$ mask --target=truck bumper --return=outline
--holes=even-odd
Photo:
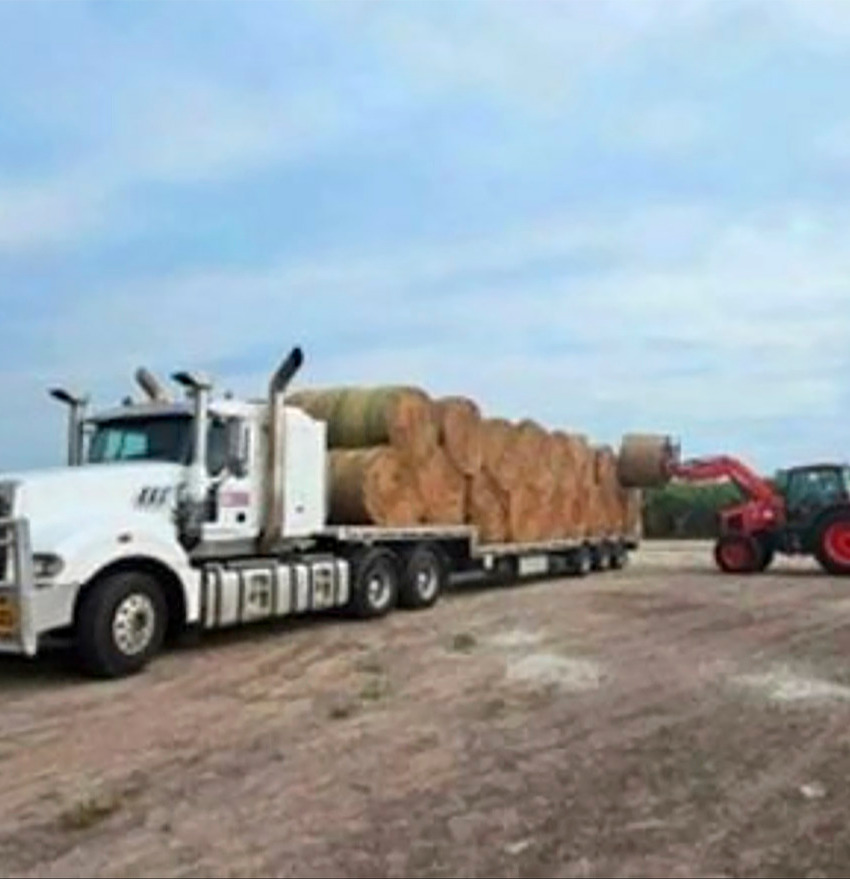
[[[34,617],[34,604],[35,588],[29,527],[26,519],[0,519],[0,653],[12,653],[35,656],[38,646],[38,640]]]

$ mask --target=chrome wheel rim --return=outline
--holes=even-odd
[[[367,593],[370,605],[373,609],[381,610],[390,603],[392,595],[391,581],[390,577],[386,572],[380,571],[375,571],[370,577],[367,584]]]
[[[437,594],[439,587],[439,579],[437,571],[432,566],[420,568],[416,574],[416,588],[419,595],[422,600],[429,601]]]
[[[112,627],[114,642],[123,655],[134,656],[144,652],[150,645],[154,636],[156,625],[156,610],[150,597],[142,593],[133,593],[122,600],[116,609]]]

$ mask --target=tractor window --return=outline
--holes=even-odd
[[[789,481],[787,497],[788,506],[792,509],[809,508],[821,508],[841,501],[844,496],[845,488],[842,472],[837,469],[828,469],[824,470],[805,470],[792,474]]]

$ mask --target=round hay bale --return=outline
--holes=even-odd
[[[520,484],[510,490],[508,515],[509,521],[509,536],[512,543],[534,543],[543,540],[547,525],[548,511],[546,505],[541,503],[540,493],[536,487],[526,484]]]
[[[345,388],[302,390],[288,395],[285,401],[287,405],[299,408],[316,420],[330,422],[336,407],[339,401],[346,390]]]
[[[567,536],[568,518],[568,494],[563,485],[556,483],[549,497],[548,504],[548,516],[545,531],[545,538],[551,540],[558,540]]]
[[[589,521],[589,495],[576,493],[570,500],[569,525],[568,537],[579,538],[589,536],[590,532]]]
[[[538,424],[530,420],[524,420],[514,427],[514,441],[518,460],[519,476],[522,480],[536,485],[542,480],[544,484],[548,479],[544,457],[547,450],[547,432]]]
[[[436,406],[440,442],[454,465],[461,473],[472,476],[478,473],[482,466],[483,458],[483,433],[481,415],[478,406],[471,400],[461,397],[447,397],[437,401]]]
[[[508,496],[486,469],[482,469],[475,475],[466,479],[466,521],[477,528],[480,541],[484,543],[505,543],[509,538],[508,521]]]
[[[571,476],[575,465],[575,459],[572,440],[567,434],[561,431],[556,431],[548,437],[548,457],[551,463],[550,468],[554,479],[559,483]]]
[[[500,419],[492,419],[484,422],[484,464],[490,474],[503,489],[509,490],[519,484],[522,478],[522,460],[519,453],[518,431],[510,422]]]
[[[389,444],[414,460],[420,460],[428,456],[438,442],[438,431],[432,403],[425,392],[417,388],[401,386],[385,386],[370,388],[348,387],[301,391],[290,396],[287,402],[302,409],[318,420],[326,421],[328,426],[328,444],[331,449],[344,448],[366,448]]]
[[[415,461],[426,459],[437,445],[438,433],[432,404],[427,394],[417,388],[405,387],[379,387],[365,389],[353,388],[345,391],[336,404],[329,426],[329,442],[331,447],[354,448],[371,446],[386,443],[401,451]]]
[[[465,499],[466,489],[464,477],[454,466],[443,449],[435,447],[429,456],[416,464],[410,471],[415,481],[417,491],[422,503],[425,523],[448,525],[465,523]]]
[[[594,480],[598,486],[602,486],[609,490],[618,483],[617,474],[617,458],[613,450],[610,446],[601,446],[595,448],[593,451]]]
[[[628,434],[623,437],[618,458],[618,477],[621,484],[628,488],[647,488],[665,484],[670,480],[672,469],[680,458],[679,448],[670,437],[661,435],[639,434]]]
[[[571,469],[579,483],[583,484],[592,477],[593,454],[586,437],[582,435],[567,435],[567,440],[570,447],[571,463]]]
[[[585,520],[584,524],[586,531],[585,533],[590,536],[602,536],[609,530],[608,527],[606,511],[603,496],[598,486],[594,486],[593,490],[588,495],[585,508]]]
[[[329,521],[334,524],[373,525],[388,527],[400,527],[422,523],[423,511],[416,489],[403,465],[403,460],[397,451],[386,445],[367,449],[336,450],[329,453],[330,486]]]
[[[511,436],[512,426],[508,420],[495,418],[493,419],[486,419],[482,422],[481,437],[483,464],[493,477],[497,477],[501,460]]]

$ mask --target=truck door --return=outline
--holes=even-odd
[[[212,482],[210,491],[208,521],[204,528],[205,538],[215,540],[232,540],[256,537],[258,527],[255,478],[255,472],[251,464],[252,452],[250,427],[243,419],[213,416],[210,423],[208,439],[208,471]],[[231,459],[231,438],[236,431],[244,431],[245,460],[242,467],[236,467]]]

